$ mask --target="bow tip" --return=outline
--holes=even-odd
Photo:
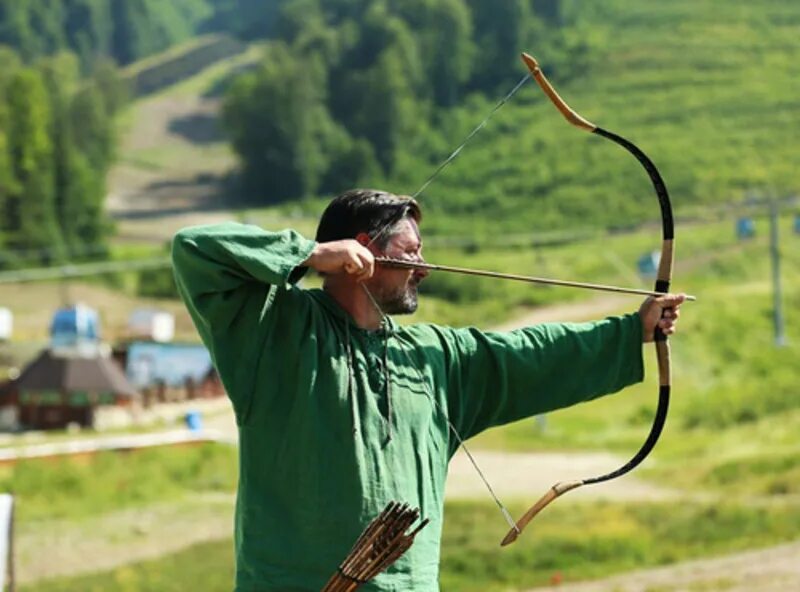
[[[523,61],[530,71],[540,70],[540,67],[538,62],[534,57],[524,51],[521,55]]]
[[[516,541],[520,533],[520,531],[516,528],[511,528],[503,540],[501,541],[500,546],[503,547],[511,544]]]

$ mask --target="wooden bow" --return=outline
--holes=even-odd
[[[534,79],[570,124],[607,139],[623,147],[636,158],[646,171],[656,192],[662,219],[662,244],[660,261],[654,291],[660,293],[669,292],[674,256],[674,224],[671,205],[667,190],[659,171],[647,155],[630,141],[612,132],[603,129],[588,121],[568,106],[555,90],[545,76],[536,60],[528,54],[523,54],[522,58]],[[631,459],[618,469],[596,477],[557,483],[534,504],[516,523],[500,544],[507,545],[515,541],[531,520],[550,503],[565,493],[583,486],[610,480],[626,474],[640,464],[653,449],[663,429],[668,411],[671,387],[671,371],[670,348],[665,334],[657,327],[655,333],[655,345],[659,371],[659,385],[658,404],[654,421],[645,442]]]

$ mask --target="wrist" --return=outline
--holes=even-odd
[[[320,243],[315,243],[313,248],[309,255],[299,266],[306,267],[317,270],[317,264],[319,257],[320,247]]]

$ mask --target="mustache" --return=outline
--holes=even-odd
[[[423,280],[427,277],[426,274],[418,273],[414,273],[409,281],[409,283],[415,286],[419,285]]]

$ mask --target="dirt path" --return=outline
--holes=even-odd
[[[140,212],[152,212],[160,215],[162,211],[186,210],[191,211],[220,205],[222,201],[216,184],[219,178],[235,166],[235,158],[220,130],[219,118],[220,100],[193,96],[159,95],[136,103],[133,108],[131,124],[120,145],[120,159],[109,175],[106,208],[113,215]]]
[[[470,450],[481,470],[501,500],[514,499],[528,499],[532,502],[558,481],[582,478],[588,475],[599,475],[621,466],[626,460],[615,455],[604,453],[571,453],[547,452],[513,453],[479,450]],[[599,485],[582,488],[568,494],[572,501],[606,499],[623,501],[640,500],[653,501],[681,497],[682,492],[650,484],[631,476]],[[447,499],[489,499],[487,490],[463,451],[459,451],[450,464],[446,488]]]
[[[197,543],[230,538],[232,534],[234,498],[231,494],[219,495],[206,495],[193,499],[113,512],[80,520],[54,520],[32,523],[19,522],[16,527],[15,548],[18,582],[23,583],[104,570],[177,552]]]
[[[132,108],[130,128],[124,136],[120,148],[120,158],[109,174],[106,210],[118,221],[117,240],[147,241],[161,243],[169,239],[178,229],[189,225],[218,222],[233,218],[226,196],[233,189],[224,186],[226,176],[237,166],[234,154],[223,134],[219,120],[220,99],[178,94],[166,94],[139,101]]]
[[[686,562],[671,566],[633,572],[601,580],[583,583],[538,588],[529,592],[731,592],[784,592],[800,590],[800,541],[762,550],[744,552],[717,558]]]
[[[633,311],[638,307],[641,301],[629,296],[611,295],[601,295],[577,302],[551,305],[544,307],[533,309],[522,316],[502,324],[493,329],[500,331],[505,331],[546,322],[578,322],[596,319],[626,310]]]

